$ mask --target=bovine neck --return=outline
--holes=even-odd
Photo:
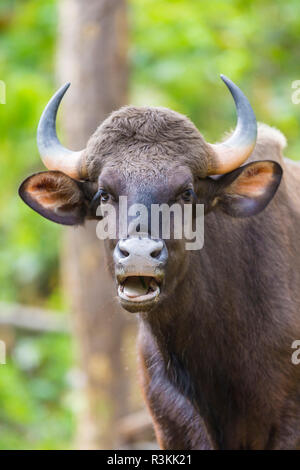
[[[144,319],[156,341],[164,361],[166,373],[169,379],[199,410],[214,431],[216,441],[220,441],[216,430],[223,426],[227,426],[226,421],[235,419],[237,414],[247,414],[252,405],[247,397],[256,394],[257,404],[265,393],[261,372],[269,360],[269,354],[275,344],[279,351],[281,345],[289,352],[289,338],[291,327],[289,314],[292,308],[286,297],[288,286],[283,283],[285,272],[282,277],[272,271],[272,264],[281,265],[285,254],[276,252],[276,237],[265,239],[269,235],[257,229],[259,225],[249,225],[243,222],[238,231],[237,223],[230,227],[228,223],[223,225],[223,245],[216,245],[220,231],[220,223],[214,218],[206,228],[206,241],[203,250],[192,254],[189,273],[194,277],[186,276],[176,293],[158,310]],[[284,313],[286,317],[284,326],[277,318]],[[269,366],[269,372],[272,376],[273,361]]]

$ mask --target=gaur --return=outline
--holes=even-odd
[[[32,208],[44,217],[61,224],[76,225],[97,217],[97,207],[112,204],[118,213],[119,196],[127,196],[129,205],[140,202],[150,209],[152,204],[204,205],[204,247],[200,250],[185,250],[185,239],[153,238],[148,234],[106,240],[105,245],[118,299],[123,308],[139,316],[139,360],[144,398],[152,416],[158,443],[164,449],[300,449],[300,368],[291,362],[293,340],[300,338],[300,166],[282,156],[285,138],[279,131],[264,124],[257,125],[254,113],[245,95],[231,80],[221,76],[234,98],[238,118],[236,130],[219,143],[209,144],[187,117],[165,108],[127,106],[115,111],[99,126],[82,151],[74,152],[63,147],[56,136],[56,113],[68,86],[63,86],[49,102],[40,120],[37,137],[39,152],[48,171],[32,175],[23,182],[19,191],[21,198]]]

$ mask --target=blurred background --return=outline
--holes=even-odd
[[[0,104],[0,340],[5,341],[7,350],[6,365],[0,365],[0,449],[137,448],[151,448],[155,446],[152,428],[139,390],[136,354],[136,320],[118,308],[106,269],[102,244],[95,237],[95,227],[90,223],[86,229],[63,228],[42,218],[26,206],[17,195],[18,186],[26,176],[44,169],[38,154],[35,139],[38,120],[45,105],[59,85],[67,81],[73,82],[60,112],[60,136],[64,144],[76,150],[80,149],[97,126],[110,112],[124,104],[166,106],[188,115],[195,123],[208,141],[219,141],[223,133],[235,125],[235,112],[231,97],[218,76],[222,72],[237,83],[250,99],[258,119],[279,128],[288,138],[287,157],[300,159],[300,106],[292,103],[292,82],[300,78],[300,61],[298,0],[211,1],[191,0],[35,0],[0,0],[0,79],[6,84],[6,104]]]

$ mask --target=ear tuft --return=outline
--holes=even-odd
[[[37,212],[48,219],[60,224],[67,225],[77,225],[83,223],[86,212],[86,207],[84,195],[79,183],[68,176],[58,171],[49,171],[35,174],[26,179],[21,185],[19,189],[19,194],[24,202]]]

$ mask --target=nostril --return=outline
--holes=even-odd
[[[160,248],[155,250],[149,255],[153,258],[158,258],[160,256],[162,249]]]
[[[129,256],[129,252],[122,248],[122,250],[120,247],[120,251],[121,253],[124,257],[128,257]]]

